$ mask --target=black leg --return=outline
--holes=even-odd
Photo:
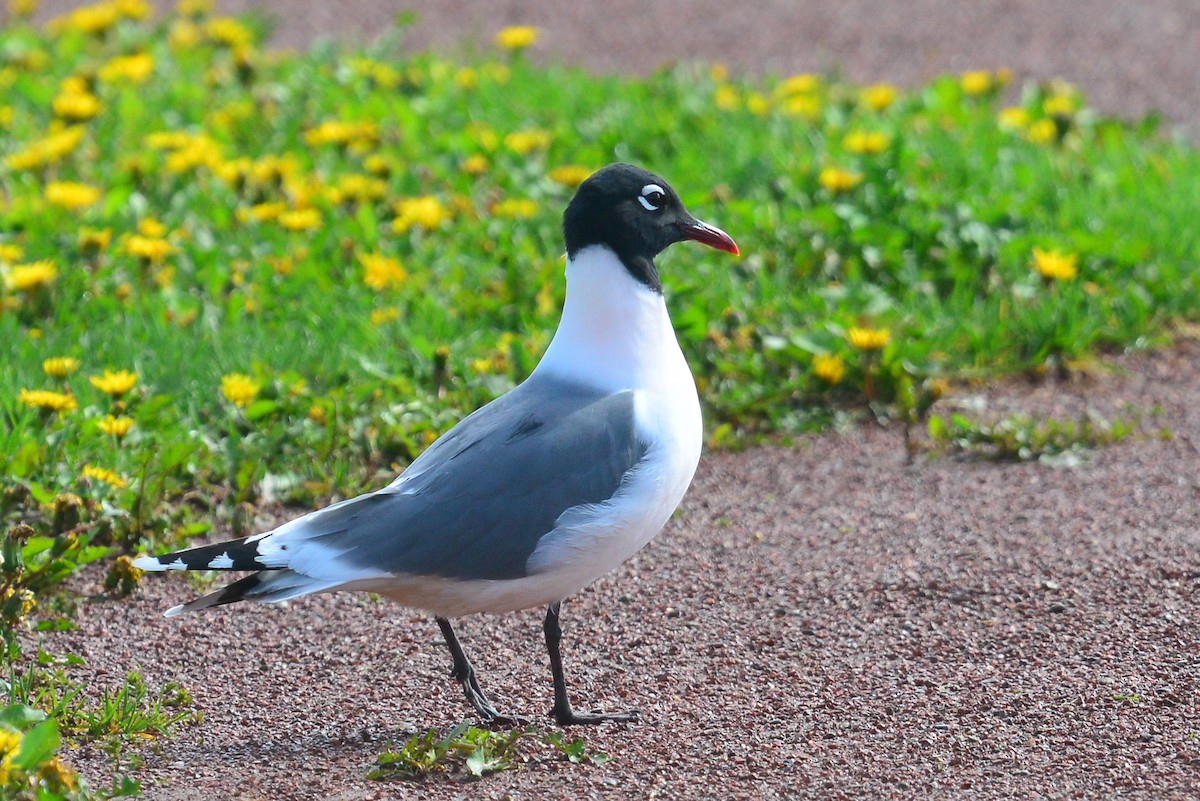
[[[504,715],[498,712],[492,704],[478,682],[474,669],[461,646],[448,619],[440,617],[435,617],[452,655],[453,661],[451,676],[462,685],[466,697],[482,718],[485,725],[496,727],[507,727],[524,725],[525,721],[517,717]]]
[[[596,724],[607,722],[636,722],[639,717],[636,711],[605,714],[586,714],[576,713],[572,708],[568,697],[561,657],[560,646],[562,635],[559,617],[561,602],[556,602],[548,607],[547,613],[544,623],[544,632],[554,681],[554,706],[551,713],[558,725],[573,725]]]

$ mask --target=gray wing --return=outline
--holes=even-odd
[[[402,574],[439,576],[456,579],[513,579],[527,575],[526,563],[542,536],[552,530],[561,513],[574,506],[605,501],[615,493],[627,472],[644,456],[647,446],[636,437],[632,391],[609,395],[554,379],[536,377],[470,415],[433,444],[389,487],[318,512],[305,521],[303,537],[330,548],[344,565]]]

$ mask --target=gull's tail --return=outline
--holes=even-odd
[[[249,536],[220,543],[181,550],[158,556],[142,556],[133,561],[134,566],[145,571],[190,570],[269,570],[269,566],[260,560],[259,544],[263,541],[257,537],[253,542]]]
[[[259,549],[264,540],[260,535],[177,551],[159,556],[144,556],[134,560],[133,565],[146,571],[207,570],[260,571],[236,581],[221,589],[189,602],[166,610],[165,615],[171,617],[183,613],[227,604],[244,600],[269,603],[282,601],[326,589],[341,582],[334,580],[324,580],[304,575],[289,569],[277,559],[268,560]]]

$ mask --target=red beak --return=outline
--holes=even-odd
[[[677,224],[679,229],[685,238],[699,242],[719,250],[731,253],[735,255],[741,255],[738,246],[730,236],[720,229],[692,217],[689,221]]]

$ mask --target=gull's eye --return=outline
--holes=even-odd
[[[642,188],[641,194],[637,197],[639,201],[644,208],[649,211],[657,211],[666,197],[665,191],[659,186],[655,184],[649,184]]]

